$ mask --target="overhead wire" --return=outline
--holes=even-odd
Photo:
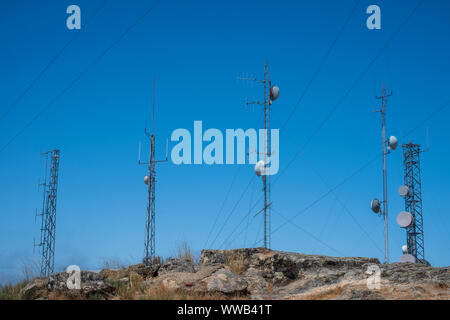
[[[60,98],[67,92],[86,74],[123,38],[138,24],[159,4],[161,0],[157,0],[136,20],[123,32],[95,59],[83,70],[66,86],[39,112],[21,129],[5,144],[0,148],[0,153],[4,151],[9,145],[21,135],[39,118]]]
[[[31,82],[14,101],[4,113],[0,117],[0,122],[14,109],[30,90],[34,87],[44,74],[62,54],[79,35],[89,24],[100,11],[108,0],[104,0],[96,9],[93,14],[89,17],[83,25],[83,28],[75,31],[72,37],[64,45],[53,57]]]
[[[345,178],[343,180],[323,194],[301,210],[296,214],[277,227],[271,234],[272,235],[286,225],[299,216],[303,214],[334,191],[341,187],[377,160],[381,158],[382,154],[378,154],[356,170],[351,174]],[[408,131],[408,135],[415,131],[438,114],[444,110],[450,105],[450,101],[448,101],[433,112],[423,120],[416,125],[413,129]]]

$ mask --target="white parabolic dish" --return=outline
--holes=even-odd
[[[400,196],[405,197],[409,194],[409,187],[405,185],[404,185],[400,187],[399,186],[398,192]]]
[[[413,220],[413,216],[408,212],[402,212],[398,214],[397,218],[397,222],[400,227],[405,228],[409,227],[412,224]]]
[[[407,262],[411,263],[415,263],[416,261],[415,257],[413,255],[409,254],[405,254],[400,257],[400,262],[403,263],[407,263]]]
[[[265,170],[264,166],[265,168],[264,162],[265,161],[261,160],[255,164],[254,170],[256,175],[259,176],[263,175],[265,171]]]

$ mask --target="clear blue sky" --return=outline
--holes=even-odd
[[[265,59],[269,61],[273,80],[281,89],[280,97],[273,105],[272,128],[281,127],[352,9],[355,1],[163,1],[31,126],[0,154],[0,283],[20,278],[22,265],[40,256],[33,252],[33,238],[39,239],[39,224],[34,221],[35,208],[41,208],[42,195],[36,191],[38,180],[45,171],[39,152],[59,147],[61,156],[57,211],[56,267],[60,271],[72,263],[86,269],[99,269],[105,260],[120,259],[126,263],[137,263],[143,255],[146,190],[143,180],[147,168],[137,165],[138,141],[144,141],[145,111],[151,100],[152,76],[157,77],[157,155],[164,157],[165,141],[176,127],[193,130],[193,120],[202,120],[204,128],[261,128],[261,110],[245,111],[245,97],[259,97],[262,88],[235,81],[237,75],[245,72],[261,77]],[[401,137],[449,99],[450,87],[450,2],[434,0],[424,3],[306,148],[272,188],[273,209],[290,218],[329,190],[316,171],[333,187],[381,151],[380,115],[371,112],[379,106],[373,95],[380,93],[383,81],[395,92],[388,105],[388,133]],[[83,25],[101,1],[33,1],[17,0],[0,3],[0,86],[1,112],[5,111],[75,32],[66,28],[66,6],[77,3],[82,11],[82,32],[0,125],[0,142],[2,146],[102,52],[151,5],[151,1],[109,1],[89,25]],[[295,114],[280,135],[280,167],[281,171],[407,16],[417,1],[362,1],[357,10]],[[172,256],[181,242],[187,241],[195,252],[201,251],[235,174],[236,179],[213,234],[213,239],[253,175],[253,165],[177,166],[169,162],[157,166],[157,255]],[[381,158],[293,221],[329,246],[324,245],[292,225],[287,225],[272,235],[273,249],[317,254],[377,257],[383,261],[383,220],[370,212],[369,205],[372,197],[382,197]],[[450,265],[449,240],[450,219],[447,199],[450,192],[449,107],[413,133],[411,140],[426,145],[426,127],[430,128],[430,153],[421,154],[426,258],[435,266]],[[390,260],[398,261],[406,235],[394,220],[405,204],[396,192],[403,180],[401,148],[389,156],[390,238]],[[218,248],[261,194],[261,181],[255,178],[212,247]],[[253,218],[254,211],[225,248],[249,246],[262,237],[261,216]],[[378,3],[382,12],[382,30],[366,29],[366,7]],[[376,245],[371,242],[340,204],[345,205]],[[285,222],[273,211],[273,230]]]

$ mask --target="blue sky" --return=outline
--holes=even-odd
[[[274,103],[271,122],[274,129],[282,126],[356,2],[352,1],[163,1],[6,149],[0,155],[0,282],[13,281],[21,276],[22,265],[39,259],[38,251],[33,254],[33,238],[39,239],[39,224],[34,221],[35,209],[41,206],[42,196],[37,191],[38,179],[44,174],[44,163],[40,158],[40,151],[60,148],[61,157],[57,212],[56,266],[59,271],[74,263],[85,269],[99,269],[105,261],[120,260],[126,263],[138,263],[143,255],[146,190],[143,180],[147,168],[137,165],[138,141],[144,141],[145,111],[151,103],[153,75],[157,80],[157,155],[164,157],[165,141],[176,128],[185,128],[193,132],[193,120],[203,120],[203,128],[258,128],[262,126],[260,109],[245,111],[245,98],[260,97],[261,87],[236,81],[236,76],[245,72],[261,77],[265,60],[269,61],[273,82],[280,87],[280,98]],[[449,100],[450,84],[449,1],[431,0],[422,5],[322,128],[272,188],[273,209],[289,219],[328,191],[328,186],[335,186],[381,151],[381,118],[372,111],[379,107],[375,94],[379,94],[384,81],[395,92],[388,104],[388,133],[401,137]],[[71,4],[79,4],[82,14],[82,31],[11,113],[0,122],[0,142],[2,146],[98,56],[151,5],[151,1],[109,1],[87,26],[83,24],[102,1],[3,1],[0,7],[1,113],[6,110],[76,31],[66,29],[66,7]],[[296,112],[280,135],[280,173],[412,10],[417,1],[362,1]],[[202,249],[231,184],[231,191],[212,233],[214,238],[254,175],[252,165],[175,165],[169,162],[157,166],[157,254],[168,258],[184,240],[198,253]],[[272,234],[273,249],[317,254],[377,257],[383,261],[383,220],[370,212],[369,205],[372,197],[382,197],[381,158],[293,221],[314,237],[289,224]],[[450,218],[446,198],[450,193],[449,107],[404,139],[426,145],[426,127],[430,138],[430,152],[421,155],[426,259],[436,266],[448,266],[450,262],[449,241]],[[390,259],[398,262],[406,235],[394,220],[405,204],[396,191],[403,181],[402,157],[400,147],[388,159]],[[219,247],[260,197],[262,182],[255,177],[212,247]],[[250,246],[262,237],[261,216],[252,218],[261,206],[261,201],[224,248]],[[381,6],[382,30],[367,30],[365,9],[372,4]],[[274,230],[285,221],[273,211],[272,224]]]

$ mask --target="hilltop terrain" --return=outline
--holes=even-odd
[[[68,274],[64,272],[58,273],[46,278],[36,278],[21,290],[21,298],[28,299],[445,299],[449,300],[450,267],[438,268],[418,264],[406,263],[381,264],[376,258],[346,257],[332,257],[275,251],[261,248],[229,250],[203,250],[199,263],[194,263],[190,258],[167,259],[166,261],[148,266],[142,264],[134,265],[118,270],[105,269],[99,272],[81,271],[81,289],[67,289]],[[380,277],[379,288],[368,289],[367,279],[375,274],[378,269]]]

